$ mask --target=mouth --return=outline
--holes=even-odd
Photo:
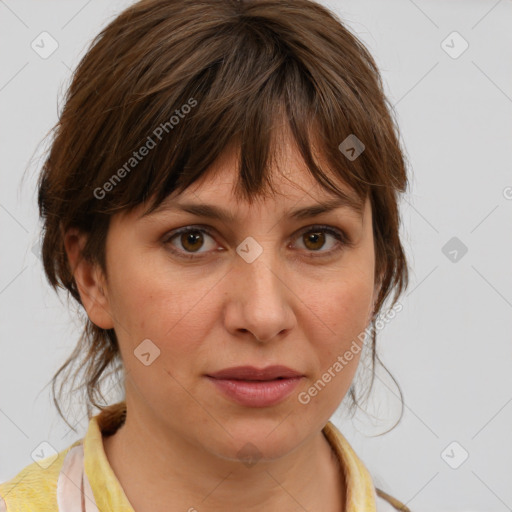
[[[231,401],[246,407],[270,407],[284,401],[292,392],[305,376],[299,372],[280,365],[276,365],[260,369],[250,366],[245,366],[230,368],[206,375],[207,379],[214,384],[215,388],[225,397]]]

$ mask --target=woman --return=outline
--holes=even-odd
[[[4,511],[151,511],[300,510],[337,512],[409,510],[401,503],[373,485],[371,475],[338,429],[329,420],[348,392],[354,406],[357,402],[352,382],[365,347],[377,361],[374,322],[394,289],[393,305],[407,285],[407,264],[399,236],[398,194],[406,189],[405,163],[377,67],[366,49],[329,10],[311,1],[151,0],[138,2],[120,14],[96,38],[75,72],[39,183],[39,209],[44,223],[43,262],[50,285],[67,289],[87,312],[87,324],[75,350],[53,379],[82,356],[89,422],[86,436],[58,454],[27,467],[0,488]],[[108,406],[101,403],[99,385],[106,369],[120,370],[125,392],[124,401]],[[93,417],[92,405],[102,410]]]

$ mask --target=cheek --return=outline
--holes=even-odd
[[[328,332],[328,339],[346,340],[367,327],[368,316],[371,309],[373,296],[373,277],[361,276],[355,274],[347,279],[323,283],[321,288],[310,294],[307,303],[310,308],[318,317],[318,323],[322,325],[324,330]]]
[[[372,303],[373,295],[373,277],[363,273],[354,273],[351,277],[341,281],[331,281],[327,284],[323,283],[321,289],[317,289],[314,294],[310,294],[306,304],[312,313],[310,322],[306,322],[310,329],[306,336],[313,342],[317,355],[317,359],[319,364],[318,373],[321,374],[330,369],[337,375],[336,382],[340,387],[346,387],[351,380],[357,368],[361,352],[362,336],[368,325],[368,317]],[[339,365],[343,366],[342,372]]]
[[[188,353],[196,349],[204,337],[204,332],[208,330],[208,321],[214,315],[212,298],[215,294],[215,285],[219,279],[198,278],[198,274],[186,269],[170,272],[168,266],[157,260],[140,262],[127,259],[112,273],[113,293],[111,304],[119,329],[116,329],[123,344],[134,348],[145,339],[150,339],[161,348],[165,348],[165,354],[172,352],[171,356]],[[173,344],[167,343],[172,338]]]
[[[318,294],[316,300],[310,299],[309,304],[319,317],[309,324],[312,330],[308,334],[315,357],[316,363],[313,377],[298,396],[299,403],[306,404],[312,416],[324,418],[334,414],[352,384],[362,352],[362,338],[357,337],[366,330],[368,313],[372,298],[373,281],[369,279],[353,279],[340,283],[332,283]]]

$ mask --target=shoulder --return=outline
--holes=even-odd
[[[57,511],[57,486],[59,475],[61,471],[65,457],[72,448],[80,444],[83,440],[79,440],[60,452],[28,465],[12,478],[6,482],[0,483],[0,512],[24,512],[28,509],[32,512],[48,512]]]
[[[375,488],[376,492],[376,508],[377,512],[397,512],[395,511],[404,512],[411,512],[409,508],[397,499],[381,490],[382,489]]]

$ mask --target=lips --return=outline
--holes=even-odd
[[[261,369],[251,366],[243,366],[228,368],[212,373],[207,376],[215,379],[228,380],[261,381],[269,381],[279,379],[295,378],[304,376],[301,373],[283,365],[274,365]]]
[[[299,372],[282,365],[275,365],[260,369],[250,366],[242,366],[224,369],[205,376],[226,399],[245,407],[269,407],[277,405],[289,397],[305,376]]]

